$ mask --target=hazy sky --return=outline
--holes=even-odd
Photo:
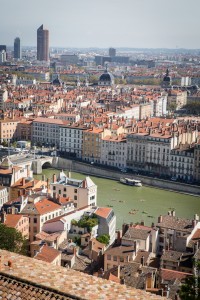
[[[16,36],[20,36],[22,45],[27,46],[36,46],[36,30],[42,24],[50,31],[50,46],[67,47],[132,47],[136,48],[140,47],[151,48],[200,48],[200,19],[199,15],[200,7],[200,0],[96,0],[4,0],[0,0],[1,13],[0,22],[0,44],[12,45]]]

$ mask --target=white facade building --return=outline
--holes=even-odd
[[[83,180],[79,180],[70,178],[66,176],[64,172],[61,172],[57,180],[55,175],[53,181],[50,185],[51,193],[54,199],[60,196],[65,198],[69,197],[74,203],[74,207],[79,209],[80,208],[91,206],[91,207],[96,206],[97,200],[97,187],[92,180],[88,176]]]
[[[98,235],[99,236],[107,234],[111,237],[110,238],[109,244],[111,245],[115,240],[116,222],[116,217],[114,213],[113,209],[106,207],[99,207],[95,212],[95,214],[99,220]]]
[[[7,188],[3,186],[1,186],[0,189],[0,211],[4,203],[8,202],[8,196],[9,196]]]
[[[82,158],[82,153],[83,135],[83,131],[89,129],[84,125],[74,124],[70,126],[61,126],[60,129],[60,149],[63,154],[70,157]]]
[[[60,137],[60,126],[63,125],[63,121],[61,120],[54,120],[56,119],[38,117],[33,121],[32,132],[32,140],[34,143],[38,143],[42,144],[55,146],[59,147]]]
[[[126,167],[127,153],[127,147],[126,138],[122,135],[118,135],[120,136],[108,136],[102,139],[101,148],[101,152],[100,163],[104,165],[112,166],[120,168],[124,168]]]

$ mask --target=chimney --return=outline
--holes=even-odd
[[[175,210],[172,210],[171,213],[172,216],[175,217]]]
[[[117,232],[117,244],[120,245],[121,245],[122,232],[123,231],[119,230]]]
[[[162,223],[163,219],[163,216],[161,214],[158,218],[158,223]]]
[[[11,214],[15,214],[16,210],[14,206],[12,206],[11,209]]]
[[[30,165],[27,165],[27,177],[30,177]]]
[[[195,228],[195,227],[197,223],[198,222],[194,219],[193,221],[192,219],[192,227]]]
[[[49,189],[49,178],[47,178],[47,189]]]
[[[56,174],[53,174],[53,183],[54,183],[58,180],[56,178]]]
[[[122,237],[124,235],[129,228],[129,224],[123,223],[122,228]]]
[[[26,185],[25,184],[25,178],[23,176],[22,181],[22,186]]]
[[[101,267],[98,271],[98,277],[101,277],[102,278],[104,274],[104,272],[102,268]]]
[[[142,219],[141,224],[143,227],[145,223],[144,224],[144,220],[143,221]]]
[[[76,256],[77,256],[77,248],[75,246],[73,249],[73,255]]]
[[[171,211],[172,210],[168,211],[168,215],[171,216]]]
[[[83,180],[82,185],[83,188],[86,188],[86,180]]]
[[[144,256],[142,256],[141,259],[141,265],[144,266]]]
[[[1,213],[1,223],[5,223],[6,219],[6,213],[3,209]]]

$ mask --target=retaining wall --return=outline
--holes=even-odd
[[[105,168],[101,168],[94,165],[82,163],[83,162],[72,161],[68,159],[60,158],[59,156],[57,163],[57,167],[61,169],[65,169],[86,174],[115,180],[119,180],[121,178],[120,177],[124,176],[136,179],[141,180],[144,185],[147,185],[163,189],[176,191],[179,192],[197,195],[200,195],[200,186],[186,184],[178,182],[164,180],[150,177],[133,175],[129,174],[124,174],[115,170],[110,170]]]

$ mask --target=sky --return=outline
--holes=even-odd
[[[153,48],[177,48],[200,49],[200,19],[199,15],[200,7],[200,0],[96,0],[36,0],[32,1],[28,0],[0,0],[1,13],[0,22],[0,44],[13,45],[15,37],[20,36],[22,46],[36,46],[37,28],[42,24],[49,30],[50,44],[51,47],[78,47],[82,48],[93,47],[105,48],[112,47]]]

